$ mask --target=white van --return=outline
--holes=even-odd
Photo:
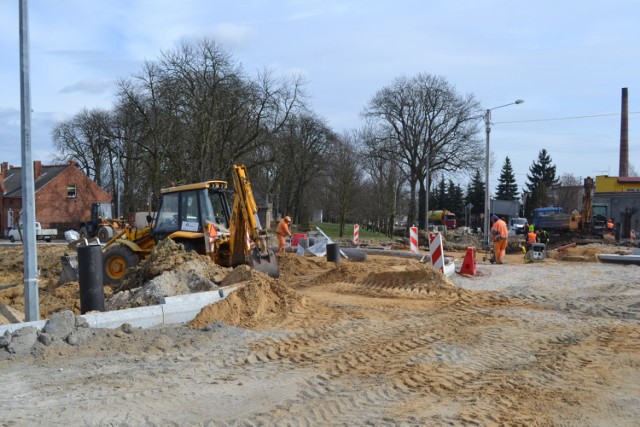
[[[513,236],[514,235],[518,235],[525,234],[524,226],[527,222],[526,218],[522,218],[516,217],[515,218],[511,218],[509,221],[509,234]]]

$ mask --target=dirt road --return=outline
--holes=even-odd
[[[508,265],[478,265],[481,276],[470,278],[455,275],[450,282],[434,274],[426,265],[403,258],[372,256],[364,263],[342,262],[336,266],[321,259],[286,254],[281,258],[282,278],[277,281],[256,275],[241,294],[215,309],[205,308],[195,323],[200,328],[176,328],[96,331],[96,337],[79,347],[61,343],[36,349],[33,355],[1,360],[0,425],[493,425],[523,425],[630,426],[640,424],[640,267],[551,260],[521,265],[519,257],[511,257]]]

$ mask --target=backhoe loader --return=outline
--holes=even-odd
[[[227,182],[216,180],[168,188],[161,190],[159,205],[155,218],[149,217],[150,226],[140,229],[130,226],[121,231],[106,243],[103,252],[104,284],[118,284],[128,268],[135,266],[149,255],[156,244],[163,239],[169,238],[183,245],[186,250],[208,255],[220,266],[231,267],[246,264],[273,277],[279,277],[279,268],[275,252],[268,248],[267,233],[262,227],[258,216],[258,212],[245,165],[234,165],[233,174],[234,193],[232,210],[230,209],[228,196],[230,192]]]

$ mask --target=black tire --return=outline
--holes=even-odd
[[[100,242],[105,243],[109,241],[114,235],[114,230],[109,226],[101,226],[98,230],[97,236]]]
[[[119,284],[127,269],[134,267],[139,263],[140,259],[131,249],[126,246],[119,244],[109,246],[103,255],[103,280],[104,284]]]
[[[9,239],[12,243],[15,242],[15,238],[12,234],[9,238]]]

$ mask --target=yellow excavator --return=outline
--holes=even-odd
[[[268,246],[266,230],[262,228],[258,215],[258,210],[245,165],[234,165],[233,174],[234,193],[232,210],[229,205],[229,191],[227,182],[215,180],[162,189],[157,212],[154,218],[148,217],[149,226],[141,229],[129,226],[118,233],[106,243],[103,254],[104,284],[118,284],[128,268],[135,266],[149,255],[156,244],[163,239],[169,238],[183,245],[186,250],[209,255],[218,265],[230,267],[246,264],[273,277],[279,277],[279,269],[276,254]]]

